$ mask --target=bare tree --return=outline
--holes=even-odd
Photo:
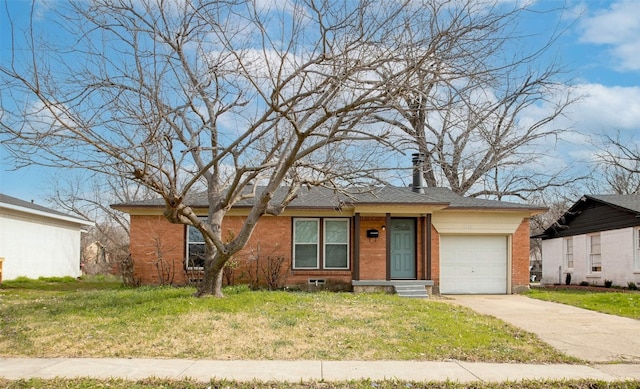
[[[563,130],[549,126],[575,100],[558,79],[563,72],[555,63],[538,65],[542,57],[550,48],[561,31],[553,32],[539,48],[519,53],[522,49],[512,50],[525,37],[517,33],[516,27],[522,14],[528,12],[527,5],[522,7],[517,2],[511,7],[491,2],[467,0],[457,3],[459,7],[452,7],[450,3],[435,0],[427,2],[431,15],[440,15],[424,21],[422,31],[409,31],[414,35],[427,34],[429,45],[417,48],[412,46],[403,51],[403,59],[410,65],[416,65],[421,58],[428,57],[405,84],[397,85],[397,99],[392,101],[395,114],[379,115],[379,119],[392,125],[400,130],[401,144],[425,154],[424,177],[427,187],[447,186],[460,195],[493,197],[514,196],[524,198],[546,188],[563,186],[576,180],[564,169],[535,170],[534,160],[543,154],[535,146],[555,141]],[[541,103],[547,104],[549,108],[547,114],[533,120],[523,120],[530,109]],[[507,58],[505,52],[517,53]],[[445,24],[441,24],[442,19],[450,20]],[[550,14],[562,10],[549,10]],[[382,69],[383,76],[388,69]]]
[[[126,203],[142,200],[157,198],[157,194],[123,176],[113,176],[94,173],[74,175],[70,172],[54,175],[51,180],[51,187],[52,195],[47,199],[58,208],[81,217],[85,219],[95,221],[98,230],[105,226],[122,229],[128,234],[129,230],[129,221],[127,215],[110,207],[109,204]]]
[[[594,181],[605,185],[596,185],[601,191],[603,186],[605,191],[616,194],[640,194],[640,145],[631,138],[625,140],[619,130],[612,135],[604,133],[600,136],[600,140],[594,142],[597,151],[594,163],[594,169],[601,178]],[[599,191],[591,185],[592,190]]]
[[[366,121],[391,103],[396,85],[406,85],[427,58],[409,64],[399,59],[398,53],[410,46],[424,46],[426,41],[413,38],[405,32],[417,30],[429,11],[405,2],[388,2],[381,8],[378,1],[338,2],[308,0],[276,2],[222,1],[99,0],[61,3],[53,20],[37,19],[34,1],[30,26],[12,25],[13,54],[0,65],[3,95],[1,125],[4,143],[19,165],[37,164],[56,167],[77,168],[134,181],[161,196],[165,202],[164,216],[171,222],[195,226],[205,238],[206,252],[203,281],[196,294],[222,296],[223,265],[247,243],[261,215],[280,215],[302,186],[330,186],[370,184],[378,171],[375,149],[390,146],[385,132]],[[252,197],[254,203],[241,230],[228,242],[221,235],[221,225],[228,210],[239,201]],[[203,187],[208,196],[209,212],[203,219],[189,207],[189,196]],[[40,30],[44,22],[56,32]],[[376,69],[388,69],[382,78]],[[285,195],[273,197],[281,189]]]
[[[106,257],[109,268],[104,270],[113,271],[112,261],[119,262],[127,258],[129,247],[129,219],[127,215],[110,207],[109,204],[128,203],[141,200],[156,198],[157,194],[123,176],[110,176],[91,172],[87,173],[78,171],[73,172],[65,171],[53,176],[51,180],[52,195],[47,199],[58,208],[96,223],[82,236],[81,247],[84,253],[86,249],[98,244]]]

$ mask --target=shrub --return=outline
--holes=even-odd
[[[261,286],[265,286],[272,290],[276,290],[285,285],[288,274],[288,267],[286,266],[288,259],[279,253],[280,247],[278,243],[271,253],[263,253],[261,249],[261,243],[257,242],[255,248],[251,248],[250,253],[246,258],[241,266],[245,270],[241,276],[243,278],[248,278],[250,288],[257,291]]]
[[[610,288],[612,286],[613,282],[612,280],[606,280],[605,278],[604,285],[606,288]]]
[[[266,281],[269,290],[275,290],[279,288],[281,284],[285,282],[287,277],[286,270],[283,265],[287,262],[284,256],[267,256],[266,261],[266,265],[263,265],[261,269]]]
[[[636,283],[632,281],[628,282],[628,288],[631,290],[638,290],[638,287]]]
[[[240,265],[239,261],[234,258],[230,258],[225,264],[223,270],[223,277],[226,282],[226,286],[231,286],[235,285],[235,271],[239,266]]]
[[[134,260],[130,254],[125,258],[124,258],[118,263],[119,271],[122,276],[123,282],[125,286],[130,287],[136,287],[140,286],[140,279],[135,279],[134,274]]]
[[[590,286],[590,285],[587,281],[583,281],[578,285],[583,286]]]

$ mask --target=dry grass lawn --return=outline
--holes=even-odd
[[[27,282],[5,283],[0,290],[0,355],[7,357],[124,357],[293,360],[452,360],[541,363],[576,362],[559,353],[532,335],[491,317],[483,316],[461,307],[436,301],[403,299],[393,295],[336,293],[308,293],[253,291],[240,287],[227,289],[224,299],[192,297],[194,288],[150,288],[128,289],[114,285],[106,287],[95,285],[88,287],[81,282],[58,283]]]

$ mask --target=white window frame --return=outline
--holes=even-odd
[[[188,225],[186,227],[186,248],[185,255],[186,253],[185,266],[185,270],[202,270],[205,268],[202,266],[191,266],[191,260],[190,245],[200,245],[205,246],[204,238],[203,236],[202,242],[198,241],[191,241],[191,237],[190,230],[193,229],[197,232],[201,234],[195,227]],[[206,247],[203,247],[203,253],[205,249],[206,251]]]
[[[302,218],[293,218],[292,261],[292,270],[350,270],[350,259],[351,251],[350,243],[351,227],[349,218]],[[296,244],[313,244],[313,242],[297,242],[296,229],[296,223],[299,221],[315,221],[317,226],[316,257],[316,267],[303,267],[297,266],[296,253]],[[332,244],[344,244],[346,247],[347,258],[345,267],[328,267],[326,261],[326,246]],[[326,226],[328,221],[345,221],[347,225],[345,242],[326,242]]]
[[[292,268],[298,270],[315,270],[320,268],[320,239],[321,241],[320,232],[320,218],[294,218],[293,221],[292,258]],[[317,226],[316,237],[316,267],[301,267],[297,266],[296,255],[296,244],[314,244],[314,242],[297,242],[296,225],[298,221],[315,221]]]
[[[564,257],[564,266],[566,270],[572,270],[575,264],[574,251],[574,241],[572,236],[570,237],[566,237],[563,239]]]
[[[587,250],[589,263],[588,264],[589,273],[602,273],[602,242],[600,233],[595,233],[587,235]],[[599,241],[598,246],[594,245],[593,240],[597,236]],[[593,270],[598,266],[594,266],[594,263],[599,263],[599,270]],[[594,262],[597,257],[598,261]]]
[[[323,259],[323,266],[325,269],[336,270],[349,270],[350,266],[350,223],[348,218],[323,218],[323,235],[321,239],[323,242],[323,251],[322,255]],[[342,267],[329,267],[327,264],[327,246],[330,245],[339,245],[337,244],[346,246],[346,266]],[[344,242],[327,242],[326,236],[327,238],[326,228],[327,222],[331,222],[340,221],[346,222],[346,236]]]

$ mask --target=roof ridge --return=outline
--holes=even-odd
[[[53,216],[75,219],[79,221],[90,222],[90,221],[81,217],[63,212],[38,204],[24,200],[15,197],[0,193],[0,204],[5,204],[10,206],[23,208],[27,209],[31,211],[47,213]]]

